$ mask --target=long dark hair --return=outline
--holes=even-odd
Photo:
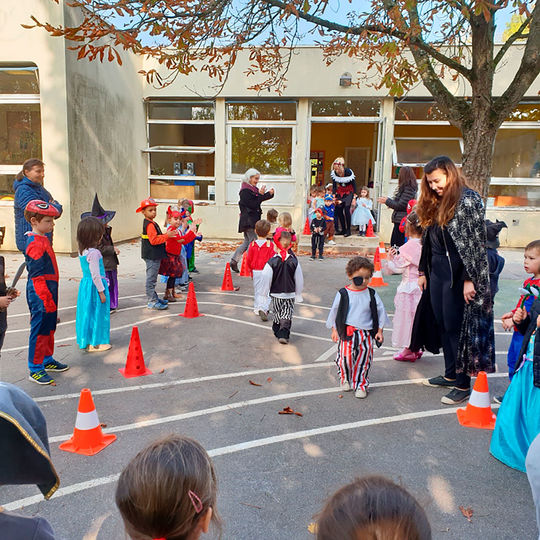
[[[94,217],[87,217],[80,221],[77,228],[77,238],[79,253],[82,254],[85,249],[94,248],[98,245],[100,240],[104,233],[105,228],[102,222],[98,219]]]
[[[402,190],[406,187],[409,186],[417,189],[417,181],[415,173],[413,169],[409,166],[405,166],[400,168],[398,179],[398,190]]]

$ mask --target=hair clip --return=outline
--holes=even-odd
[[[188,490],[188,495],[190,499],[197,514],[203,511],[203,505],[200,499],[197,495],[196,493],[191,490]]]

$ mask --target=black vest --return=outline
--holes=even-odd
[[[290,252],[290,256],[283,262],[280,255],[272,257],[268,262],[273,271],[273,275],[270,293],[296,293],[295,273],[298,265],[297,257]]]
[[[336,329],[341,340],[350,340],[352,336],[347,336],[346,328],[347,328],[346,322],[349,306],[349,297],[346,288],[341,288],[339,292],[341,296],[336,316],[335,325]],[[375,337],[378,331],[379,325],[379,321],[374,289],[367,287],[370,295],[370,310],[373,323],[373,328],[369,331],[372,337]],[[376,342],[377,346],[380,347],[381,343]]]
[[[160,260],[166,257],[165,243],[154,245],[151,244],[148,238],[147,232],[148,226],[151,222],[154,224],[157,234],[160,235],[162,234],[161,230],[159,226],[156,222],[152,222],[145,218],[143,222],[143,232],[141,236],[141,256],[143,259],[156,260]]]

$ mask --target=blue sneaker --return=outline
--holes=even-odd
[[[60,362],[57,361],[52,358],[48,359],[44,359],[44,367],[45,371],[62,372],[69,370],[69,366]]]
[[[169,301],[165,299],[159,298],[158,298],[157,302],[158,302],[164,305],[168,305]]]
[[[36,372],[31,372],[29,376],[29,380],[38,384],[42,385],[46,385],[51,384],[55,382],[53,378],[49,376],[47,372],[45,370],[41,370]]]
[[[154,302],[150,302],[147,304],[147,308],[149,309],[158,310],[163,310],[168,309],[168,305],[156,301]]]

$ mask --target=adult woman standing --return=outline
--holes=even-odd
[[[393,198],[385,197],[379,197],[378,202],[386,205],[393,210],[391,219],[394,225],[391,240],[391,245],[402,246],[405,242],[405,235],[399,230],[399,226],[403,218],[407,213],[407,204],[412,199],[416,199],[417,189],[418,189],[416,176],[412,168],[405,166],[400,169],[398,179],[398,187]]]
[[[333,189],[336,199],[336,221],[339,225],[340,230],[335,233],[339,235],[350,236],[351,220],[351,207],[354,195],[356,192],[356,185],[354,172],[350,169],[345,167],[345,162],[343,157],[337,157],[332,164],[331,177],[333,184]]]
[[[261,207],[261,202],[271,199],[274,195],[274,189],[266,190],[266,186],[257,187],[260,177],[260,172],[253,168],[249,168],[245,173],[239,194],[240,198],[239,202],[240,216],[238,231],[244,234],[244,241],[236,250],[231,259],[230,266],[233,271],[239,273],[238,262],[243,253],[247,250],[249,244],[257,238],[254,229],[256,222],[261,219],[262,212]]]
[[[445,374],[426,380],[424,385],[446,387],[453,390],[440,400],[445,404],[458,404],[470,396],[470,378],[480,371],[495,372],[493,313],[490,291],[483,203],[480,195],[466,186],[464,178],[451,159],[441,155],[425,165],[420,198],[416,211],[424,228],[422,252],[419,268],[419,285],[422,290],[427,289],[441,339],[445,363]]]

